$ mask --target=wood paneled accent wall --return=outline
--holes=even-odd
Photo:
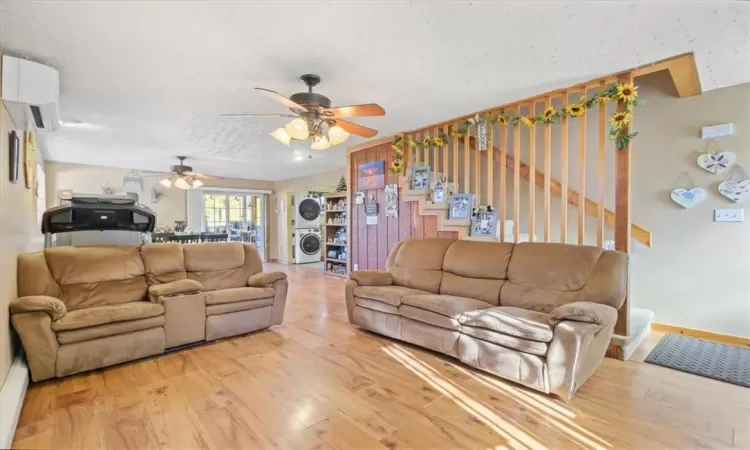
[[[385,193],[383,189],[365,191],[366,201],[373,194],[378,204],[378,225],[367,225],[364,205],[356,205],[355,200],[356,192],[360,191],[358,183],[358,168],[360,164],[381,160],[385,161],[386,173],[385,184],[398,184],[398,177],[389,172],[389,167],[395,156],[390,141],[348,154],[350,175],[350,193],[351,229],[349,257],[351,270],[385,270],[385,265],[389,252],[397,242],[410,238],[457,238],[456,232],[438,232],[437,227],[437,218],[433,216],[420,216],[418,202],[404,202],[403,193],[399,191],[399,216],[395,218],[385,218]]]

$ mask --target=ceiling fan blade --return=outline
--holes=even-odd
[[[379,105],[371,103],[371,104],[352,105],[330,108],[325,110],[323,113],[332,117],[356,117],[377,116],[381,116],[385,115],[385,110]]]
[[[200,173],[194,172],[183,172],[183,176],[189,177],[207,180],[210,179],[220,179],[220,177],[205,175]]]
[[[288,98],[274,91],[262,88],[256,87],[255,89],[272,99],[296,111],[303,112],[309,111],[304,107],[300,105]]]
[[[377,135],[377,130],[372,129],[367,127],[350,122],[338,119],[334,119],[335,124],[338,125],[346,131],[350,133],[358,135],[364,137],[369,138],[373,137]]]
[[[221,117],[234,118],[282,118],[286,117],[295,118],[299,115],[292,114],[221,114]]]

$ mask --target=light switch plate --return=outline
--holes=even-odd
[[[701,130],[701,139],[711,139],[726,136],[731,136],[734,131],[734,125],[731,123],[702,127]]]
[[[714,210],[714,222],[744,222],[744,209],[740,208],[738,209],[718,209]]]
[[[358,268],[358,264],[353,264],[353,270],[359,270]]]

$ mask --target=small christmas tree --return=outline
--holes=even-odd
[[[347,185],[344,177],[342,176],[336,188],[336,192],[345,192],[347,189]]]

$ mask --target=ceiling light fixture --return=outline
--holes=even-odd
[[[280,142],[288,146],[291,142],[291,138],[287,132],[284,128],[279,128],[270,133],[271,137],[272,136]]]
[[[181,189],[185,190],[190,189],[191,186],[190,186],[184,178],[179,178],[174,182],[174,186]]]
[[[199,188],[205,184],[201,181],[197,179],[194,179],[192,182],[192,188]]]
[[[329,127],[328,135],[330,144],[335,145],[345,142],[349,137],[351,135],[338,125],[333,126]]]
[[[302,118],[296,118],[287,124],[284,128],[288,135],[292,138],[300,140],[303,140],[308,138],[310,134],[308,125],[306,121]]]
[[[327,138],[323,135],[321,135],[313,137],[313,142],[310,148],[314,150],[325,150],[331,147],[331,144]]]
[[[158,182],[160,183],[160,184],[167,188],[170,188],[172,184],[170,178],[166,178]]]

